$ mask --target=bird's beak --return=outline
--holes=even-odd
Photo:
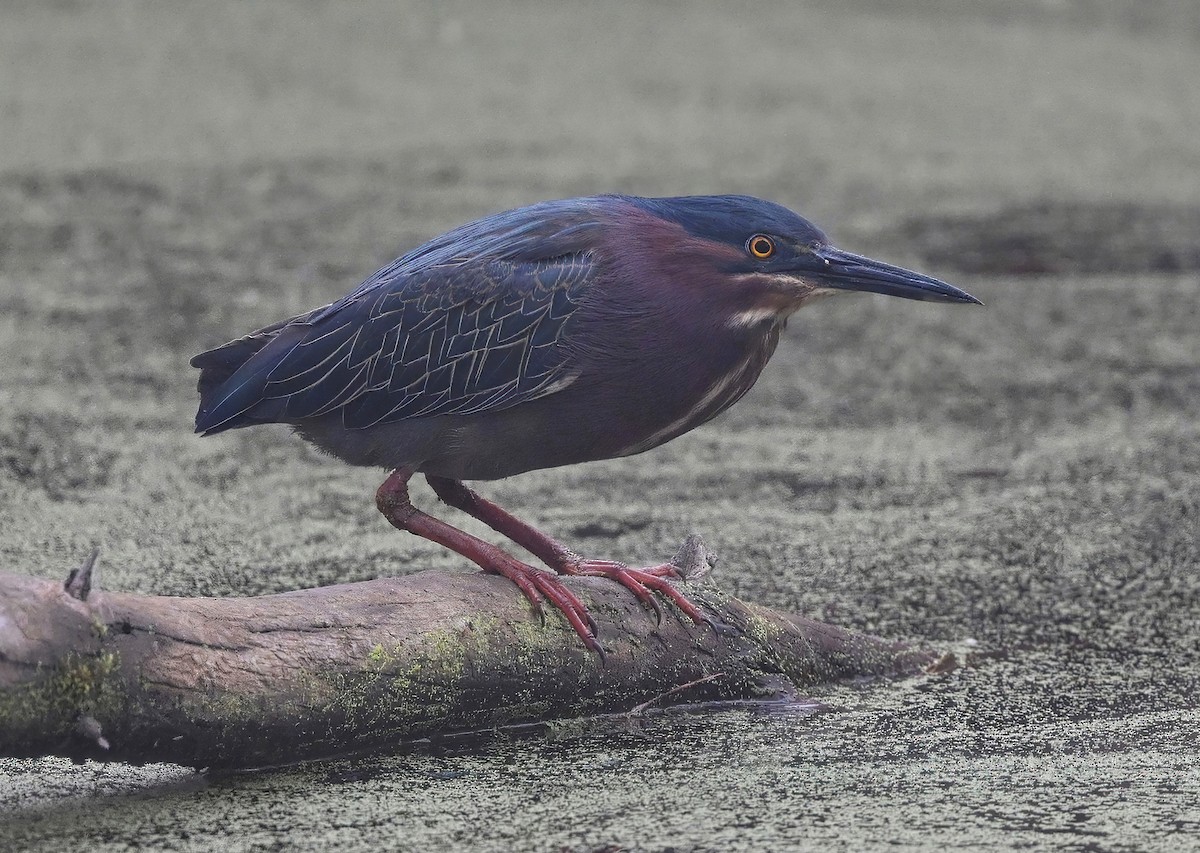
[[[980,300],[952,285],[922,274],[851,253],[829,246],[822,246],[806,256],[803,272],[806,278],[824,287],[842,290],[871,292],[917,300],[955,302],[982,304]]]

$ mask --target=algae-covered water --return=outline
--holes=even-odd
[[[696,530],[719,556],[717,581],[746,599],[953,652],[969,665],[945,675],[821,688],[793,705],[560,722],[536,732],[487,734],[300,768],[218,778],[179,768],[0,760],[0,849],[694,850],[869,849],[1187,850],[1200,838],[1200,208],[1200,23],[1190,2],[1009,3],[978,9],[939,0],[883,3],[764,4],[753,14],[715,4],[165,4],[9,4],[0,20],[0,557],[3,569],[58,578],[100,544],[102,587],[158,593],[247,595],[425,569],[468,570],[458,557],[390,529],[370,499],[382,473],[343,468],[274,427],[195,439],[192,353],[337,296],[403,249],[476,215],[536,199],[604,191],[641,193],[748,192],[789,204],[820,223],[841,246],[948,278],[985,300],[986,308],[956,308],[866,296],[825,301],[797,313],[758,387],[720,420],[646,455],[482,484],[486,494],[594,556],[657,562]]]
[[[185,850],[269,848],[283,838],[288,849],[606,849],[672,850],[892,848],[1187,850],[1198,827],[1195,740],[1194,682],[1182,683],[1166,666],[1087,653],[1066,661],[1039,653],[938,679],[824,691],[818,704],[563,723],[532,737],[490,736],[415,748],[404,755],[332,762],[305,768],[210,779],[175,768],[123,769],[27,762],[9,777],[32,806],[13,809],[7,831],[18,844],[53,845],[82,836],[101,843]],[[1132,685],[1124,673],[1135,666],[1142,677]]]

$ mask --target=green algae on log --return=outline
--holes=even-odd
[[[183,598],[89,590],[90,570],[60,582],[0,572],[0,756],[27,757],[48,755],[139,763],[170,762],[193,767],[252,768],[379,749],[435,735],[626,711],[658,698],[663,703],[777,699],[795,691],[846,678],[914,673],[932,661],[926,652],[740,601],[708,582],[690,586],[688,594],[729,631],[695,624],[666,604],[661,622],[625,589],[598,578],[567,579],[595,616],[606,660],[586,650],[566,621],[548,609],[544,626],[511,582],[485,574],[432,572],[248,598]],[[702,543],[693,536],[676,557],[695,581],[709,568]]]

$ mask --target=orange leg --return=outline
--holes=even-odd
[[[512,581],[530,602],[538,614],[542,615],[542,601],[547,600],[561,611],[587,647],[604,658],[604,653],[596,637],[596,625],[582,601],[554,575],[525,564],[493,545],[454,527],[415,508],[409,497],[407,484],[415,471],[402,468],[394,471],[379,488],[376,495],[376,505],[392,525],[448,548],[474,562],[486,572],[500,575]]]
[[[655,590],[670,599],[697,624],[712,622],[666,578],[679,575],[678,570],[669,563],[643,568],[632,568],[616,561],[584,559],[559,542],[474,492],[458,480],[427,475],[426,479],[441,500],[481,521],[532,553],[561,575],[581,575],[607,577],[621,584],[654,610],[661,622],[661,610],[653,594]]]

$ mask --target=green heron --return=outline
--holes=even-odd
[[[491,480],[533,470],[642,453],[701,425],[732,405],[750,389],[775,349],[788,317],[812,298],[840,291],[867,291],[920,300],[978,304],[973,296],[939,280],[834,248],[818,228],[783,206],[744,195],[649,198],[607,195],[545,202],[479,219],[438,237],[393,261],[337,302],[271,325],[191,359],[201,371],[196,431],[205,435],[262,423],[289,423],[305,439],[349,464],[392,469],[375,496],[379,509],[393,526],[433,541],[514,582],[539,614],[544,599],[556,606],[589,648],[603,655],[588,608],[557,576],[588,575],[614,579],[662,616],[653,593],[665,595],[696,623],[709,620],[669,579],[677,572],[671,564],[636,569],[615,561],[586,559],[467,488],[463,480]],[[419,471],[442,501],[477,518],[554,569],[549,573],[413,507],[406,484]]]

